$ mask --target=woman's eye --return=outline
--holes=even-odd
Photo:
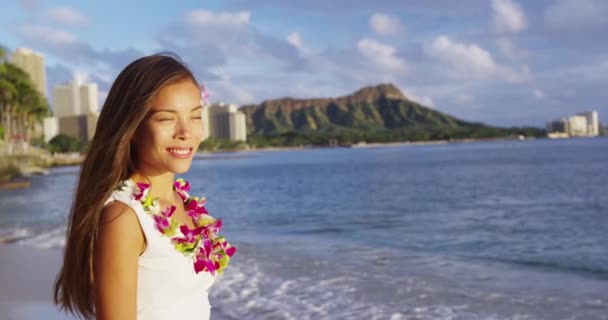
[[[190,119],[201,119],[202,121],[202,116],[198,116],[200,117],[193,117]]]
[[[171,121],[174,119],[170,118],[161,118],[159,119],[158,120],[158,121],[165,122]]]

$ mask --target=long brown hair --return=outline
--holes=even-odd
[[[93,260],[98,233],[101,221],[101,212],[105,203],[118,183],[128,178],[135,171],[134,150],[132,144],[135,132],[150,110],[150,102],[163,87],[180,81],[189,80],[198,85],[191,71],[173,55],[158,54],[140,58],[127,66],[118,76],[111,88],[101,111],[96,130],[88,152],[82,164],[78,183],[69,218],[63,264],[54,284],[54,302],[63,310],[86,319],[95,317],[94,298],[94,290]]]

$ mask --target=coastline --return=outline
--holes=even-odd
[[[66,166],[76,166],[81,164],[84,158],[84,154],[79,153],[53,154],[52,155],[34,148],[34,152],[22,154],[7,155],[0,163],[0,190],[5,189],[12,189],[25,188],[29,187],[29,182],[28,178],[33,175],[47,175],[50,168]],[[529,140],[538,138],[525,138],[521,136],[519,137],[487,138],[477,139],[426,140],[420,141],[374,142],[369,143],[363,142],[341,145],[305,145],[286,147],[272,147],[218,150],[211,151],[203,150],[198,150],[195,154],[195,159],[213,158],[214,159],[247,157],[238,154],[244,154],[256,152],[297,151],[316,149],[345,148],[368,148],[409,146],[455,144],[482,142],[508,141],[513,140]],[[228,154],[225,156],[220,156],[223,154]]]
[[[491,138],[469,139],[434,140],[414,141],[381,142],[361,142],[352,144],[340,145],[329,145],[323,146],[305,145],[290,147],[277,147],[253,148],[234,150],[201,151],[199,151],[195,154],[206,155],[226,153],[266,152],[283,151],[298,151],[314,149],[343,148],[364,148],[387,147],[413,146],[426,145],[459,144],[465,143],[488,142],[511,141],[535,140],[540,138],[526,137],[518,137],[516,138],[508,137],[502,138]]]
[[[80,165],[85,157],[79,153],[57,154],[51,154],[34,148],[33,152],[18,154],[3,155],[0,161],[0,190],[7,189],[13,189],[26,188],[30,186],[29,178],[33,175],[44,175],[49,174],[49,168],[67,166]]]

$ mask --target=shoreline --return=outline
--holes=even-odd
[[[247,156],[234,156],[234,154],[244,154],[256,152],[298,151],[318,149],[349,148],[368,148],[391,147],[455,144],[486,142],[515,141],[522,141],[544,139],[549,139],[546,137],[526,137],[521,136],[517,137],[482,138],[439,140],[409,141],[383,142],[360,142],[351,144],[339,145],[308,145],[277,147],[273,147],[218,150],[211,151],[205,150],[199,150],[195,152],[194,159],[203,159],[207,158],[220,159],[242,158]],[[37,154],[32,153],[28,154],[20,154],[10,155],[6,158],[7,163],[0,163],[0,190],[11,188],[11,182],[14,182],[17,187],[21,184],[25,185],[24,181],[32,175],[44,175],[48,174],[48,169],[53,168],[67,166],[77,166],[81,164],[84,158],[84,154],[76,153],[50,155],[45,153]],[[19,157],[27,159],[26,164],[14,164],[19,161]],[[230,154],[226,156],[218,156],[222,154]],[[10,168],[11,164],[14,168]]]
[[[0,163],[0,190],[4,190],[26,188],[30,186],[28,178],[34,175],[47,175],[51,168],[80,165],[84,159],[84,154],[78,153],[64,153],[50,154],[43,152],[32,153],[8,155],[5,159],[6,163]],[[216,150],[212,151],[202,150],[196,151],[194,155],[194,159],[203,159],[207,158],[222,159],[242,158],[248,156],[236,156],[233,154],[244,154],[256,152],[298,151],[318,149],[349,148],[370,148],[450,144],[504,141],[539,139],[537,138],[524,138],[504,137],[502,138],[464,139],[442,140],[408,141],[386,142],[360,142],[352,144],[338,145],[308,145],[277,147],[252,148],[229,150]],[[230,154],[226,156],[217,156],[222,154]]]
[[[30,177],[34,175],[48,175],[50,169],[57,167],[80,165],[84,159],[84,155],[79,153],[57,154],[50,154],[45,151],[36,150],[33,152],[18,154],[4,155],[0,162],[0,190],[17,189],[26,188],[30,186]]]
[[[205,155],[223,153],[236,153],[259,152],[290,151],[296,151],[316,149],[343,148],[364,148],[387,147],[412,146],[425,145],[455,144],[485,142],[514,141],[519,141],[543,139],[546,138],[536,138],[532,137],[524,138],[512,138],[493,138],[471,139],[434,140],[414,141],[381,142],[360,142],[352,144],[342,145],[327,145],[325,146],[305,145],[290,147],[276,147],[254,148],[235,150],[200,151],[196,152],[196,154]]]

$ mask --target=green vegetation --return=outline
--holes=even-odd
[[[199,149],[201,151],[206,151],[210,152],[219,151],[235,151],[245,149],[247,148],[247,144],[241,141],[232,141],[228,139],[225,139],[209,137],[204,141],[200,144]]]
[[[20,171],[18,167],[11,163],[4,166],[0,166],[0,182],[5,182],[10,181],[15,177],[20,175]]]
[[[10,143],[17,141],[29,141],[33,138],[35,125],[40,123],[44,117],[49,114],[49,108],[46,99],[37,91],[28,74],[17,66],[7,61],[6,57],[7,53],[6,48],[0,47],[0,125],[2,128],[0,138]]]
[[[349,96],[333,99],[320,99],[300,100],[288,98],[266,101],[259,105],[251,105],[240,108],[246,115],[246,120],[249,133],[247,142],[255,148],[309,145],[346,145],[362,142],[372,143],[377,142],[391,142],[478,139],[516,138],[521,135],[527,137],[545,137],[545,131],[537,128],[500,128],[462,120],[426,107],[409,100],[393,84],[382,84],[377,86],[364,88]]]
[[[499,128],[491,127],[469,128],[445,128],[419,127],[414,129],[410,128],[383,130],[374,130],[368,131],[341,129],[329,130],[322,132],[303,132],[291,131],[278,134],[263,135],[251,134],[248,138],[249,145],[256,148],[291,146],[316,146],[339,145],[349,145],[361,142],[370,143],[405,142],[434,141],[443,140],[447,141],[454,140],[479,139],[519,138],[520,135],[526,137],[545,137],[545,131],[535,128]]]
[[[63,134],[59,134],[50,140],[48,144],[48,148],[50,152],[55,153],[84,152],[85,146],[81,143],[79,139]]]

